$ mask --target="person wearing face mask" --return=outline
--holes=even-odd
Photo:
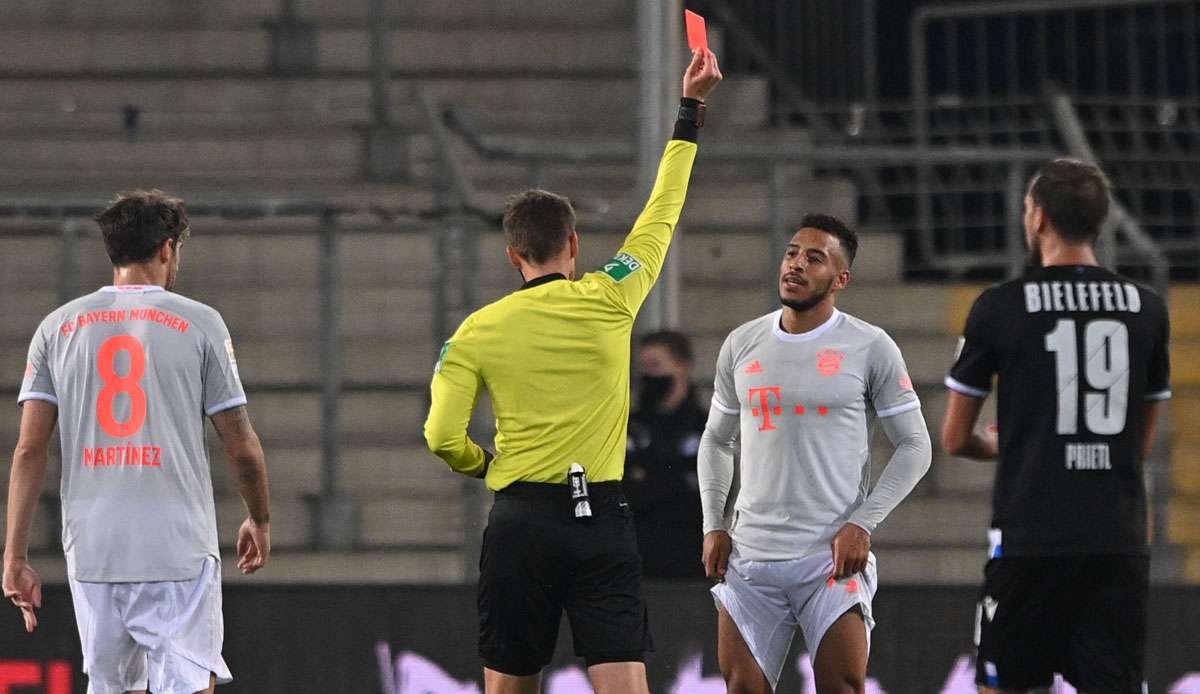
[[[696,471],[697,453],[707,414],[698,404],[690,379],[693,361],[691,344],[685,335],[672,331],[661,331],[644,335],[638,342],[637,359],[639,369],[637,409],[630,417],[625,474],[625,490],[635,514],[639,549],[643,557],[643,575],[652,578],[703,578],[703,571],[697,560],[702,550],[702,527]]]

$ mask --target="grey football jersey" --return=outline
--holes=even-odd
[[[781,310],[744,324],[731,333],[721,348],[717,363],[713,407],[740,418],[740,481],[730,533],[741,555],[752,560],[793,559],[828,547],[833,537],[863,503],[870,485],[869,447],[875,418],[897,415],[920,407],[899,348],[883,330],[837,310],[825,324],[805,334],[789,334],[780,329]]]
[[[86,582],[144,582],[193,579],[207,555],[219,556],[209,458],[203,418],[246,403],[228,330],[218,312],[208,306],[154,286],[107,287],[62,306],[44,319],[34,336],[18,401],[45,400],[58,406],[62,456],[61,491],[64,547],[71,578]]]

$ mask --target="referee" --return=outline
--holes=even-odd
[[[432,405],[424,431],[429,447],[455,471],[484,479],[495,495],[483,541],[478,592],[480,629],[479,652],[484,662],[487,694],[535,694],[540,688],[540,672],[552,659],[562,610],[568,612],[576,654],[584,658],[596,693],[647,694],[644,653],[652,649],[641,585],[641,565],[631,511],[621,491],[630,396],[630,339],[637,312],[659,276],[684,201],[704,114],[704,99],[722,78],[715,55],[706,49],[695,51],[683,78],[683,97],[672,140],[667,145],[650,199],[618,254],[600,269],[572,282],[579,245],[574,212],[567,198],[533,189],[509,199],[503,219],[509,260],[526,281],[520,290],[470,315],[441,350],[431,387]],[[494,456],[466,436],[472,410],[483,388],[490,394],[497,425]]]

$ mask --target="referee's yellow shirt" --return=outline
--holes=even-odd
[[[517,481],[565,483],[571,463],[581,464],[592,482],[622,479],[630,398],[630,341],[635,317],[658,277],[683,206],[697,145],[683,140],[671,140],[665,149],[651,196],[618,254],[598,271],[588,273],[576,281],[547,281],[511,294],[471,314],[442,348],[431,385],[432,403],[424,433],[430,449],[457,472],[478,477],[484,466],[484,452],[466,433],[481,388],[488,390],[496,418],[495,457],[486,475],[487,488],[498,491]]]

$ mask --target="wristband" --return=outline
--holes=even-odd
[[[686,97],[681,98],[677,119],[688,121],[698,128],[703,127],[705,119],[706,105],[702,100]]]

